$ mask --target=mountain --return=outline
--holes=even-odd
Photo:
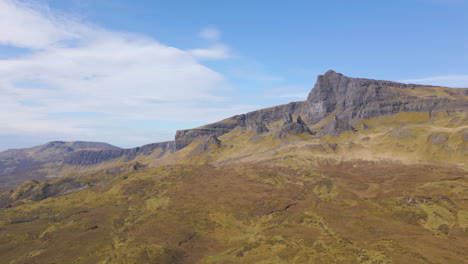
[[[333,134],[338,134],[342,131],[356,129],[362,126],[362,121],[380,116],[391,115],[402,112],[425,113],[429,115],[446,114],[453,112],[466,112],[468,105],[467,99],[468,89],[449,88],[399,83],[395,82],[364,79],[350,78],[330,70],[323,75],[319,76],[314,87],[308,96],[307,101],[297,102],[252,112],[242,115],[235,116],[217,123],[207,125],[200,128],[178,131],[176,135],[176,146],[178,150],[191,143],[194,139],[209,135],[221,136],[237,127],[255,127],[260,123],[273,123],[281,120],[287,115],[300,116],[312,126],[322,121],[328,121],[323,126],[316,128],[322,135]]]
[[[44,165],[48,163],[55,163],[62,162],[65,156],[71,153],[81,150],[118,150],[119,148],[106,143],[77,141],[71,142],[54,141],[46,144],[24,149],[11,149],[0,153],[0,189],[5,189],[18,186],[23,182],[30,179],[45,180],[47,176],[50,176]]]
[[[0,263],[300,263],[464,263],[468,258],[468,119],[468,89],[457,89],[346,77],[332,70],[319,77],[306,101],[295,102],[235,116],[197,128],[177,131],[174,141],[151,144],[132,149],[82,149],[64,152],[54,159],[31,155],[45,162],[29,171],[34,174],[47,167],[50,177],[47,181],[27,181],[11,191],[0,191]]]

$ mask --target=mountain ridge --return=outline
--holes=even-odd
[[[317,76],[317,82],[305,101],[292,102],[285,104],[257,110],[233,116],[220,121],[195,128],[176,131],[174,141],[155,143],[129,149],[121,149],[104,143],[88,142],[64,142],[56,141],[32,148],[20,150],[8,150],[0,153],[0,168],[3,172],[0,177],[5,185],[15,177],[40,180],[48,173],[58,176],[63,176],[70,172],[62,168],[69,165],[82,168],[96,166],[102,164],[116,164],[141,160],[159,159],[172,153],[179,151],[193,143],[212,137],[220,137],[238,129],[262,134],[272,131],[279,130],[277,137],[284,138],[291,134],[300,134],[306,132],[311,135],[326,136],[338,136],[343,132],[348,131],[367,130],[371,125],[366,121],[381,116],[388,116],[406,112],[421,113],[428,112],[428,119],[439,114],[447,114],[466,111],[468,107],[468,89],[462,88],[451,88],[358,78],[351,78],[329,69],[325,74]],[[9,159],[8,154],[13,155],[22,151],[34,153],[34,160],[25,157],[23,165],[28,171],[17,171],[10,169],[15,166],[5,161]],[[300,124],[290,121],[294,119],[300,120]],[[20,185],[20,181],[11,186],[16,186]],[[51,150],[58,152],[47,154]],[[48,167],[44,173],[43,167]],[[95,144],[104,144],[99,146]]]
[[[0,263],[156,263],[160,264],[283,263],[354,263],[364,264],[463,263],[467,258],[468,205],[466,201],[468,190],[468,113],[466,89],[417,86],[349,78],[330,71],[326,77],[320,77],[308,100],[259,110],[236,116],[197,128],[177,132],[175,141],[150,144],[131,149],[84,150],[70,151],[62,143],[58,144],[58,162],[47,162],[32,170],[49,176],[43,181],[28,180],[13,190],[0,191]],[[36,148],[37,155],[54,154],[53,144]]]

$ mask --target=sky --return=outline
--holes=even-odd
[[[254,110],[295,101],[305,100],[319,75],[331,69],[349,76],[455,87],[468,87],[468,0],[368,0],[288,1],[262,0],[252,1],[108,0],[0,0],[0,150],[29,147],[56,140],[69,141],[81,140],[106,142],[125,148],[174,139],[176,130],[191,128]]]

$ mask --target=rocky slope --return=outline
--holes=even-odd
[[[76,151],[91,150],[119,150],[119,148],[106,143],[76,141],[72,142],[54,141],[46,144],[24,149],[13,149],[2,152],[0,152],[0,189],[6,189],[18,186],[23,182],[27,180],[44,180],[48,173],[41,170],[46,163],[54,163],[63,161],[65,156]]]
[[[129,149],[109,150],[105,150],[93,151],[87,150],[77,151],[68,155],[64,157],[63,163],[66,164],[84,166],[96,165],[105,162],[122,158],[122,162],[128,162],[134,160],[141,155],[144,156],[148,156],[152,154],[156,150],[160,150],[160,153],[154,158],[158,158],[163,156],[167,153],[175,150],[175,141],[169,141],[165,142],[149,144],[139,147]]]
[[[308,96],[307,101],[297,102],[251,112],[246,114],[239,115],[211,124],[199,128],[177,131],[176,138],[176,148],[181,149],[198,138],[212,135],[219,136],[232,131],[235,127],[249,128],[256,127],[259,122],[269,124],[283,120],[285,115],[302,116],[308,125],[312,126],[330,117],[329,123],[316,129],[324,135],[338,134],[342,131],[353,130],[357,125],[361,125],[361,119],[371,119],[379,116],[396,114],[402,112],[426,112],[431,115],[443,112],[466,112],[468,108],[468,89],[459,89],[400,83],[396,82],[354,78],[347,77],[331,70],[319,76],[315,85]]]
[[[381,117],[412,113],[422,113],[413,122],[438,117],[442,115],[456,117],[460,114],[458,124],[463,124],[466,117],[462,115],[468,111],[468,89],[459,89],[400,83],[348,77],[333,71],[329,71],[323,75],[318,76],[317,81],[306,101],[291,103],[234,116],[221,121],[196,128],[177,131],[174,141],[150,144],[132,149],[121,149],[102,143],[72,142],[53,142],[29,149],[8,151],[0,153],[0,188],[6,189],[20,185],[23,181],[28,179],[43,180],[46,175],[55,177],[67,175],[71,171],[80,171],[84,166],[91,170],[93,166],[100,169],[104,166],[132,161],[145,160],[150,163],[174,152],[183,149],[192,143],[202,141],[207,138],[223,136],[239,129],[243,131],[251,131],[258,135],[271,133],[276,138],[284,139],[291,134],[305,134],[321,136],[338,136],[344,131],[360,131],[372,128],[371,120]],[[464,149],[465,141],[461,141],[463,147],[452,150],[458,153]],[[443,137],[449,137],[446,132]],[[451,152],[448,146],[446,151]]]

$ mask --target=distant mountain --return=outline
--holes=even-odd
[[[24,181],[33,179],[38,180],[44,180],[48,175],[47,170],[42,166],[48,163],[62,162],[65,156],[71,153],[82,150],[117,150],[121,149],[106,143],[76,141],[72,142],[54,141],[46,144],[24,149],[11,149],[6,151],[0,152],[0,189],[6,189],[20,185]]]

